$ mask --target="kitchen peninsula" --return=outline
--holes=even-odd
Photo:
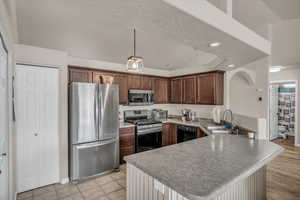
[[[243,199],[256,200],[261,200],[266,199],[266,164],[283,151],[283,148],[271,142],[264,140],[250,140],[244,137],[239,136],[220,134],[222,135],[211,135],[206,137],[145,152],[140,153],[125,157],[127,164],[127,199],[134,200],[158,199],[181,200],[209,200],[213,199],[224,200],[239,200]]]

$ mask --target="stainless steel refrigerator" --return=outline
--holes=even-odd
[[[119,168],[119,112],[118,108],[119,104],[119,90],[118,85],[110,84],[104,84],[82,83],[75,82],[70,84],[69,89],[69,158],[70,168],[69,173],[71,181],[78,180],[108,172]]]

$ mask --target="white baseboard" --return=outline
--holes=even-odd
[[[64,178],[63,179],[62,178],[60,182],[61,184],[65,184],[69,183],[69,178]]]
[[[296,147],[300,147],[300,144],[295,144]]]

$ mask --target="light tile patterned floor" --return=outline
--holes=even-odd
[[[47,186],[18,194],[18,200],[126,200],[126,166],[122,164],[120,172],[116,172],[105,175],[82,182],[75,184],[64,184],[66,185],[56,184]]]

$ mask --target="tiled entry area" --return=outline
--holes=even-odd
[[[18,200],[126,200],[126,164],[119,167],[121,168],[120,172],[111,173],[107,175],[102,176],[82,182],[75,184],[67,184],[63,185],[59,184],[52,185],[36,189],[26,192],[18,194]]]

